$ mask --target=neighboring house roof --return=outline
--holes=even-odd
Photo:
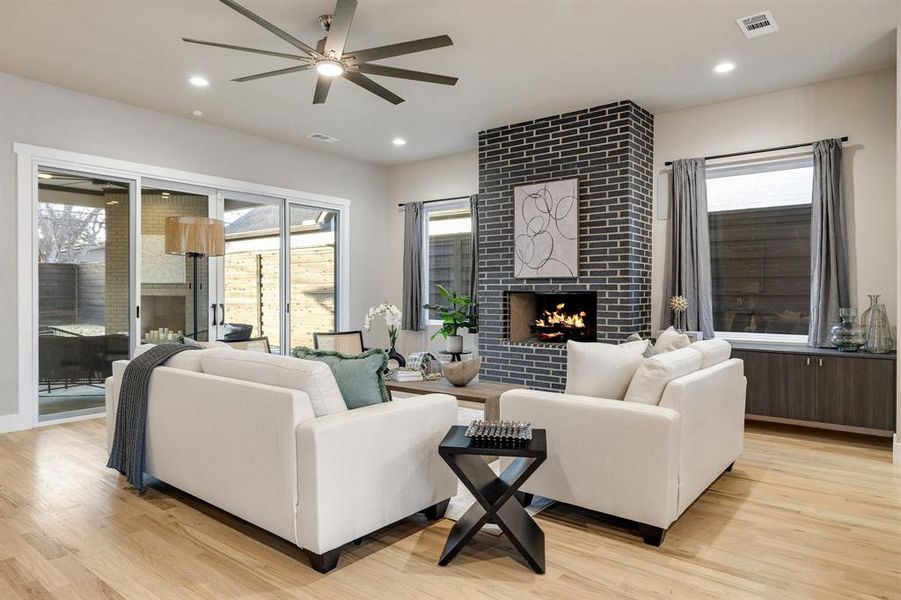
[[[250,210],[225,227],[226,239],[244,238],[277,234],[279,230],[279,211],[271,210]],[[333,212],[310,208],[291,208],[291,215],[292,224],[291,233],[305,233],[331,229],[331,220],[335,217]]]

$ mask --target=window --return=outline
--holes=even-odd
[[[438,285],[461,294],[469,294],[471,263],[471,214],[468,200],[464,199],[458,201],[442,202],[425,205],[425,238],[424,259],[426,267],[424,271],[424,287],[427,303],[442,303],[438,290]],[[438,316],[429,311],[428,320],[437,320]]]
[[[777,335],[806,335],[808,330],[810,298],[812,160],[805,158],[734,167],[707,168],[707,188],[712,272],[713,313],[715,330],[724,334]]]

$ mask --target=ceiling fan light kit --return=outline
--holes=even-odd
[[[392,67],[371,63],[374,61],[454,45],[448,35],[437,36],[356,51],[345,51],[345,46],[357,4],[356,0],[338,0],[333,15],[323,15],[318,18],[319,25],[326,31],[326,37],[321,39],[315,49],[232,0],[218,0],[299,50],[299,55],[245,47],[230,44],[186,38],[182,38],[184,42],[288,59],[299,62],[299,65],[237,78],[232,81],[243,82],[316,69],[317,83],[314,91],[313,104],[321,104],[326,101],[333,78],[340,77],[396,105],[405,100],[365,75],[365,74],[454,86],[458,78]]]

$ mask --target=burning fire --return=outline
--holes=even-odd
[[[565,303],[557,304],[555,312],[543,311],[543,318],[536,320],[536,326],[542,328],[548,328],[581,329],[586,327],[584,319],[587,315],[585,311],[581,311],[577,314],[569,315],[564,312]]]

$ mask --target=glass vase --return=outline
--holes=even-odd
[[[830,341],[838,350],[848,352],[856,352],[864,345],[866,340],[864,328],[856,322],[857,310],[853,308],[847,307],[839,309],[840,322],[831,328]]]
[[[886,353],[891,351],[894,347],[894,340],[885,305],[878,302],[879,295],[869,295],[870,301],[870,306],[865,313],[866,341],[865,347],[866,351],[873,353]]]

